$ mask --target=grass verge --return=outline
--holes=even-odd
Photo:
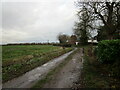
[[[119,79],[115,77],[111,77],[108,72],[109,70],[108,65],[104,65],[99,63],[96,58],[94,54],[93,53],[93,48],[89,46],[87,47],[85,47],[84,56],[84,61],[82,74],[81,78],[82,76],[80,83],[81,83],[81,87],[84,88],[120,88],[120,79]]]
[[[76,50],[72,53],[61,63],[55,68],[50,71],[45,77],[45,78],[42,79],[37,82],[32,88],[42,88],[44,85],[46,83],[53,79],[55,74],[56,73],[60,71],[71,59],[73,56],[74,55],[78,52],[78,49]]]

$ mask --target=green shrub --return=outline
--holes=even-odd
[[[119,57],[120,53],[120,40],[104,40],[100,42],[99,41],[97,52],[98,60],[103,63],[107,63],[111,64],[115,62],[120,62],[120,55]]]
[[[102,63],[102,64],[106,64],[108,67],[108,73],[111,75],[109,76],[120,77],[120,40],[104,40],[100,42],[99,42],[97,50],[97,53],[98,61]]]
[[[57,44],[53,44],[53,46],[57,46],[66,47],[71,47],[72,45],[68,43],[61,43],[63,44],[59,43]]]
[[[93,48],[93,52],[95,56],[97,56],[98,48],[97,46]]]

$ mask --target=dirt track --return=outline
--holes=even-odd
[[[80,75],[80,71],[82,68],[82,61],[83,63],[82,57],[83,53],[82,55],[82,50],[81,48],[78,52],[73,55],[73,56],[66,65],[62,67],[59,72],[57,72],[54,76],[53,74],[54,78],[51,81],[46,83],[44,86],[44,88],[70,88],[74,86],[75,86],[75,81],[76,83],[78,79],[79,80]],[[33,86],[37,81],[45,77],[50,70],[56,67],[65,60],[66,57],[70,57],[69,56],[73,51],[70,52],[65,54],[57,58],[56,58],[45,64],[30,71],[19,77],[7,82],[8,83],[3,84],[3,88],[29,88]]]
[[[29,88],[33,86],[37,81],[45,77],[48,72],[52,69],[59,65],[60,63],[64,61],[66,57],[70,55],[73,51],[72,51],[70,52],[69,52],[59,57],[52,60],[51,60],[43,65],[32,70],[17,78],[14,78],[14,79],[7,82],[3,84],[3,88]]]
[[[47,82],[44,86],[44,88],[73,88],[71,87],[75,86],[75,81],[76,83],[78,79],[79,81],[80,73],[81,68],[82,70],[83,63],[82,65],[83,62],[82,55],[83,57],[82,50],[81,48],[72,58],[59,72],[55,74],[53,79],[49,82]]]

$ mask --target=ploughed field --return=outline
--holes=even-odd
[[[3,83],[14,78],[19,76],[23,74],[28,71],[29,71],[47,62],[52,59],[57,57],[67,52],[72,50],[71,48],[67,48],[63,49],[61,47],[49,45],[11,45],[9,46],[2,46],[2,75]]]

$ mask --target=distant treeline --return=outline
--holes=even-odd
[[[8,44],[0,45],[0,46],[4,46],[17,45],[48,45],[59,46],[66,47],[77,46],[69,43],[63,43],[65,44],[59,43],[10,43]],[[93,42],[92,44],[92,42],[88,42],[88,44],[96,45],[98,44]],[[80,42],[78,45],[82,45]]]
[[[55,44],[55,45],[59,43],[9,43],[10,44],[5,44],[1,46],[5,46],[16,45],[54,45]]]
[[[54,43],[11,43],[7,44],[1,45],[4,46],[17,45],[49,45],[58,46],[71,47],[71,44],[66,44]]]

